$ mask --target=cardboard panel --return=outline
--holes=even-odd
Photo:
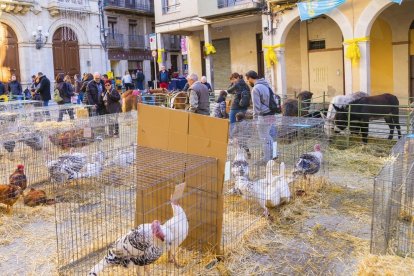
[[[164,129],[164,128],[155,127],[151,126],[142,126],[139,122],[138,127],[138,145],[152,148],[156,148],[166,150],[168,149],[169,139],[168,132],[168,128]]]
[[[201,137],[210,138],[211,140],[218,141],[226,143],[228,142],[228,133],[229,125],[228,120],[225,120],[217,118],[191,113],[189,116],[189,129],[188,131],[189,135],[197,136]]]

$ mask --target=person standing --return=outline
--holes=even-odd
[[[77,104],[81,104],[83,101],[83,92],[81,96],[82,81],[79,74],[75,74],[74,77],[74,92],[76,96],[77,94]]]
[[[207,87],[199,81],[198,80],[198,76],[195,74],[190,74],[187,78],[190,87],[189,88],[189,94],[190,92],[189,100],[190,106],[188,110],[191,112],[198,113],[196,114],[210,115],[209,93]]]
[[[237,73],[233,73],[230,77],[230,81],[232,84],[227,91],[229,94],[233,94],[232,105],[231,103],[229,118],[230,124],[234,124],[236,121],[236,114],[240,112],[245,114],[247,110],[250,105],[251,96],[249,87],[243,79],[243,76]]]
[[[220,92],[219,96],[214,109],[214,117],[219,118],[227,118],[228,116],[227,112],[226,111],[226,102],[227,92],[223,90],[223,91]]]
[[[169,72],[167,71],[165,66],[161,66],[161,70],[160,70],[158,78],[160,83],[160,88],[168,89],[168,85],[170,80],[169,76]]]
[[[210,84],[207,82],[207,78],[206,76],[202,76],[200,80],[202,84],[203,84],[207,87],[209,92],[212,92],[212,88]]]
[[[6,92],[6,88],[4,84],[3,84],[1,80],[0,81],[0,96],[8,94]]]
[[[132,82],[132,78],[129,72],[130,71],[126,71],[124,76],[122,78],[122,83],[126,90],[131,90],[135,87],[134,86]]]
[[[104,85],[105,87],[104,91],[101,95],[101,100],[105,108],[105,114],[114,114],[108,118],[109,132],[109,136],[112,137],[112,136],[116,138],[119,137],[119,131],[118,116],[117,114],[121,112],[121,102],[120,104],[121,97],[119,93],[112,85],[111,81],[107,80]]]
[[[74,91],[74,85],[72,84],[72,80],[70,76],[71,75],[66,75],[64,78],[64,82],[68,84],[67,86],[70,90],[70,92],[72,95],[72,97],[75,96]],[[69,103],[72,103],[72,99],[71,99]]]
[[[56,103],[59,105],[70,104],[71,102],[71,97],[74,96],[73,90],[72,86],[70,82],[70,76],[66,76],[66,78],[63,73],[59,73],[56,77],[55,82],[55,90],[59,90],[59,94],[62,99],[62,101]],[[67,108],[60,107],[59,112],[58,122],[60,122],[63,120],[63,116],[66,112],[67,113],[72,121],[74,118],[74,113],[72,108]],[[69,82],[67,78],[67,77],[69,77]]]
[[[18,81],[16,77],[17,76],[13,74],[11,77],[11,80],[8,85],[8,90],[12,97],[14,97],[18,99],[23,99],[23,92],[21,84]]]
[[[144,86],[145,76],[141,68],[138,68],[137,71],[136,75],[137,89],[142,90],[144,89]]]
[[[42,72],[38,72],[37,76],[39,83],[36,90],[35,89],[35,94],[39,94],[41,99],[43,102],[43,106],[48,106],[49,101],[51,100],[50,85],[50,81]]]
[[[103,91],[104,87],[103,81],[101,79],[101,75],[97,72],[96,71],[93,75],[93,80],[89,81],[86,87],[86,91],[87,103],[89,105],[95,106],[94,107],[98,115],[102,115],[105,113],[105,109],[101,102],[100,103],[99,99]],[[90,116],[92,116],[91,112],[90,111]]]
[[[267,122],[264,118],[267,116],[272,116],[276,113],[272,107],[275,102],[274,95],[269,83],[263,78],[259,79],[258,74],[254,71],[248,71],[245,76],[249,84],[253,87],[251,92],[253,105],[253,117],[258,119],[257,126],[259,137],[263,143],[263,159],[258,161],[255,165],[266,165],[268,161],[273,158],[273,141],[272,137],[270,133],[272,126],[271,122]]]

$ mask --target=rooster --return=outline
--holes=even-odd
[[[322,163],[323,157],[323,153],[321,152],[321,148],[320,144],[316,144],[314,147],[314,151],[308,153],[302,154],[299,158],[298,162],[296,163],[295,170],[293,173],[294,178],[295,177],[299,175],[303,175],[306,180],[308,174],[309,175],[313,175],[319,172]]]
[[[43,204],[50,205],[55,203],[55,200],[53,199],[48,199],[46,195],[45,191],[41,190],[36,190],[32,188],[31,188],[29,192],[25,195],[24,196],[24,204],[30,207],[34,207]]]
[[[91,270],[88,275],[92,275],[96,276],[108,266],[119,266],[130,267],[133,265],[144,267],[145,271],[149,275],[148,266],[160,258],[166,250],[169,256],[169,260],[177,264],[173,252],[177,250],[179,245],[187,238],[189,226],[186,214],[182,208],[175,202],[171,202],[173,213],[173,217],[161,225],[159,221],[155,220],[151,223],[143,224],[132,230],[113,244],[108,251],[106,256],[97,264]]]
[[[12,185],[17,186],[21,188],[22,192],[27,188],[27,178],[24,172],[24,165],[20,164],[16,167],[18,168],[9,176],[9,184]]]
[[[22,194],[22,191],[20,187],[12,185],[8,185],[0,184],[0,203],[6,204],[7,208],[7,213],[12,213],[12,207],[16,202]]]

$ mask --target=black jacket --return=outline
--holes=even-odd
[[[16,80],[15,81],[11,81],[8,85],[8,91],[13,95],[22,95],[22,87],[20,83]]]
[[[0,83],[0,96],[6,94],[7,94],[6,91],[6,89],[3,83],[1,81]]]
[[[121,105],[120,101],[121,97],[119,93],[116,89],[112,89],[109,93],[105,91],[101,94],[101,98],[100,99],[105,107],[106,113],[111,114],[116,113],[120,113],[121,111]]]
[[[36,93],[39,93],[43,101],[47,101],[51,100],[50,86],[50,82],[48,78],[46,76],[42,76],[38,87],[36,91]]]
[[[74,96],[73,89],[72,91],[71,85],[65,82],[60,82],[55,85],[55,89],[58,89],[61,97],[62,97],[63,101],[57,104],[66,104],[71,103],[71,97]]]
[[[231,109],[236,110],[243,109],[241,110],[247,109],[250,105],[250,101],[251,97],[250,93],[250,89],[243,79],[240,79],[227,90],[227,92],[234,95],[232,102]]]
[[[88,102],[86,102],[90,105],[98,105],[100,104],[99,97],[99,92],[98,85],[101,85],[102,92],[105,90],[103,81],[101,81],[98,83],[97,84],[94,80],[90,80],[86,87],[86,94]]]

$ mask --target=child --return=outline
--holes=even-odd
[[[245,114],[242,112],[238,112],[236,115],[236,123],[234,123],[234,126],[231,131],[231,138],[237,140],[238,145],[245,150],[248,159],[252,158],[251,157],[251,154],[248,147],[248,141],[247,141],[249,136],[247,132],[249,132],[249,128],[248,124],[245,120]]]
[[[221,118],[227,118],[228,116],[228,114],[226,112],[226,102],[227,92],[225,91],[221,91],[218,98],[217,103],[214,110],[214,117]]]

